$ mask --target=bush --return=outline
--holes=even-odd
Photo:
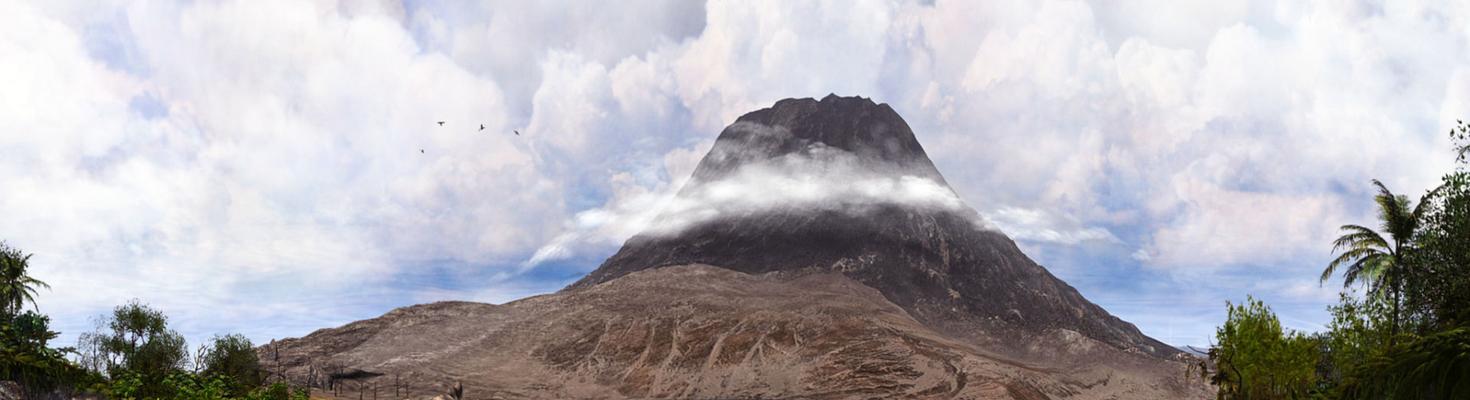
[[[1376,356],[1352,369],[1342,383],[1343,398],[1370,399],[1398,398],[1405,399],[1461,399],[1470,398],[1470,328],[1463,327],[1440,332],[1396,346],[1385,354]]]
[[[18,315],[0,311],[0,381],[9,381],[19,383],[31,398],[58,389],[65,389],[75,385],[85,385],[99,379],[65,358],[68,349],[54,349],[47,346],[58,334],[49,330],[50,317],[34,312],[28,311]]]
[[[241,335],[231,334],[232,335],[216,336],[200,360],[196,361],[203,367],[202,374],[207,377],[217,377],[226,378],[229,383],[230,393],[235,396],[244,396],[252,389],[261,385],[264,372],[259,363],[258,356],[250,340]]]
[[[1285,332],[1275,314],[1259,300],[1248,297],[1246,304],[1236,305],[1227,304],[1227,320],[1217,331],[1218,344],[1210,350],[1210,357],[1218,368],[1211,381],[1219,386],[1218,398],[1223,399],[1263,399],[1302,398],[1307,396],[1318,386],[1317,369],[1320,341],[1297,332]]]
[[[1361,301],[1343,292],[1340,296],[1339,305],[1329,307],[1332,318],[1325,336],[1328,352],[1325,358],[1329,365],[1324,375],[1332,383],[1341,380],[1351,366],[1362,365],[1375,357],[1382,355],[1388,343],[1390,332],[1387,300],[1381,297],[1369,296]]]
[[[292,394],[289,387],[283,383],[278,382],[271,385],[257,389],[246,398],[252,400],[292,400]]]

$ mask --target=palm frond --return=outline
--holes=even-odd
[[[1360,271],[1364,260],[1382,255],[1381,251],[1371,248],[1362,248],[1360,249],[1353,249],[1342,253],[1330,263],[1323,273],[1321,279],[1324,282],[1329,279],[1333,273],[1341,266],[1346,265],[1351,266],[1344,272],[1355,275]]]
[[[1417,228],[1417,221],[1410,210],[1410,202],[1406,196],[1393,194],[1380,180],[1374,179],[1373,184],[1378,188],[1379,192],[1375,197],[1375,201],[1379,206],[1379,217],[1382,224],[1382,229],[1390,235],[1395,243],[1406,243]]]
[[[1363,259],[1359,259],[1354,261],[1343,271],[1344,281],[1344,287],[1349,287],[1356,281],[1359,275],[1363,273],[1363,266],[1365,263]]]
[[[50,289],[48,284],[27,274],[30,259],[33,255],[27,255],[0,242],[0,309],[15,312],[20,310],[27,301],[34,305],[38,287]]]
[[[1365,273],[1374,274],[1378,266],[1385,260],[1392,259],[1394,248],[1377,232],[1364,226],[1348,224],[1340,227],[1345,233],[1333,242],[1333,253],[1340,253],[1335,259],[1331,261],[1320,277],[1320,282],[1326,282],[1341,266],[1348,266],[1344,273],[1344,286],[1350,286],[1357,280],[1358,276]]]
[[[51,289],[51,287],[45,282],[30,276],[25,276],[19,280],[23,285],[34,290],[34,287],[39,287],[47,289]]]
[[[1360,277],[1368,277],[1370,289],[1375,290],[1382,286],[1380,284],[1383,273],[1384,265],[1390,262],[1390,258],[1387,254],[1377,253],[1356,259],[1350,263],[1344,271],[1344,287],[1348,287],[1357,282]]]
[[[1351,368],[1344,386],[1346,398],[1445,398],[1470,398],[1470,380],[1460,379],[1470,373],[1470,328],[1456,328],[1427,336],[1409,343],[1397,346],[1384,355],[1375,356],[1362,365]]]
[[[1387,241],[1377,232],[1373,230],[1362,226],[1349,224],[1341,226],[1339,229],[1347,232],[1334,241],[1334,252],[1346,247],[1369,246],[1375,246],[1387,250],[1392,250]]]

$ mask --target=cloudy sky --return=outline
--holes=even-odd
[[[1024,250],[1095,302],[1169,344],[1207,344],[1229,301],[1251,294],[1268,301],[1292,329],[1321,330],[1340,283],[1317,284],[1337,224],[1372,222],[1370,178],[1403,193],[1420,194],[1453,167],[1446,132],[1457,118],[1470,118],[1470,8],[1458,2],[987,1],[983,2],[615,2],[253,1],[5,1],[0,10],[0,239],[31,254],[33,274],[53,286],[37,299],[68,344],[111,307],[134,297],[162,309],[191,341],[233,331],[263,342],[379,315],[395,307],[443,299],[501,302],[558,289],[599,265],[684,180],[724,125],[782,98],[860,95],[888,103],[906,119],[961,199],[1020,242]]]

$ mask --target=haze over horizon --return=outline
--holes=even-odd
[[[1416,196],[1453,168],[1446,130],[1470,114],[1470,7],[1412,3],[1134,2],[868,2],[819,4],[659,1],[619,4],[396,2],[22,2],[0,3],[0,157],[0,239],[33,255],[32,274],[53,287],[36,298],[67,346],[93,327],[91,319],[132,298],[155,305],[195,344],[215,333],[240,332],[260,343],[375,316],[396,307],[448,299],[501,302],[557,290],[591,270],[649,222],[734,118],[786,98],[860,95],[892,106],[908,123],[958,198],[1019,243],[1027,254],[1111,313],[1170,345],[1206,345],[1225,314],[1224,302],[1263,297],[1291,329],[1320,331],[1342,281],[1317,282],[1340,224],[1373,224],[1371,178]],[[922,182],[878,181],[876,192],[934,193]],[[754,187],[790,177],[756,171],[740,181]],[[818,198],[853,188],[805,187]]]

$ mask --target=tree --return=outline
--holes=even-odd
[[[1369,286],[1374,295],[1387,295],[1392,306],[1390,326],[1390,344],[1396,340],[1399,324],[1399,307],[1404,276],[1412,266],[1408,260],[1413,247],[1413,239],[1420,229],[1429,199],[1433,197],[1438,188],[1425,195],[1417,205],[1404,196],[1394,194],[1376,178],[1373,182],[1380,192],[1374,197],[1379,210],[1380,229],[1389,234],[1387,238],[1372,229],[1359,225],[1343,225],[1340,229],[1346,233],[1334,241],[1333,253],[1341,252],[1323,272],[1320,279],[1325,283],[1340,266],[1343,270],[1345,287],[1350,286],[1361,277],[1370,279]]]
[[[1431,201],[1430,211],[1426,213],[1423,230],[1418,239],[1418,250],[1415,254],[1415,262],[1420,265],[1407,282],[1406,305],[1426,322],[1425,329],[1436,330],[1470,324],[1470,173],[1460,171],[1444,177],[1441,189]]]
[[[55,390],[69,390],[71,385],[83,385],[98,378],[65,358],[72,349],[54,349],[49,347],[49,342],[57,337],[58,333],[50,330],[50,318],[36,311],[24,311],[24,304],[29,301],[34,308],[35,287],[49,288],[45,283],[30,276],[27,271],[30,256],[0,242],[0,381],[8,381],[20,384],[26,398],[38,398],[49,394]]]
[[[65,358],[69,349],[54,349],[47,346],[59,333],[49,330],[49,317],[30,311],[19,314],[0,314],[0,381],[14,382],[22,386],[26,398],[40,398],[56,389],[67,390],[72,386],[85,385],[97,378]]]
[[[1218,397],[1222,399],[1254,399],[1299,398],[1307,396],[1317,385],[1317,364],[1320,358],[1319,340],[1299,333],[1285,331],[1274,313],[1259,300],[1248,297],[1246,304],[1234,305],[1227,303],[1227,320],[1217,331],[1218,344],[1208,352],[1217,367],[1211,382],[1219,386]]]
[[[1407,305],[1429,323],[1426,328],[1437,330],[1470,324],[1470,244],[1470,203],[1470,172],[1465,169],[1470,166],[1470,125],[1458,121],[1457,127],[1449,132],[1458,156],[1457,160],[1460,165],[1457,170],[1444,176],[1440,188],[1430,201],[1418,242],[1417,261],[1422,266],[1409,282]]]
[[[1328,353],[1326,357],[1328,369],[1323,376],[1331,383],[1339,383],[1351,373],[1354,366],[1362,365],[1375,357],[1382,355],[1385,350],[1389,321],[1387,300],[1381,297],[1369,296],[1360,300],[1348,293],[1341,293],[1339,305],[1328,307],[1333,319],[1327,325],[1328,330],[1324,336]]]
[[[1470,398],[1470,170],[1470,125],[1460,122],[1449,133],[1460,165],[1414,205],[1402,196],[1394,196],[1377,181],[1381,223],[1392,242],[1363,227],[1343,228],[1349,231],[1336,241],[1334,251],[1345,250],[1322,275],[1325,281],[1334,267],[1345,266],[1346,287],[1362,274],[1375,289],[1361,301],[1344,293],[1340,305],[1329,308],[1334,317],[1327,335],[1328,384],[1320,394],[1325,398],[1402,399],[1451,399]],[[1415,335],[1398,335],[1399,328],[1413,326]]]
[[[28,262],[31,256],[0,242],[0,312],[7,314],[18,314],[26,302],[30,302],[34,306],[34,297],[37,287],[50,289],[48,284],[29,275],[28,270],[29,266]]]
[[[173,394],[164,380],[182,370],[187,359],[185,341],[181,335],[167,327],[167,316],[134,299],[126,304],[116,307],[109,318],[104,319],[97,332],[83,335],[79,340],[82,348],[90,350],[84,356],[83,365],[102,367],[100,371],[115,381],[122,380],[136,380],[139,384],[136,394],[139,398],[167,397]]]
[[[244,396],[253,388],[260,386],[263,382],[264,371],[261,367],[258,357],[250,340],[239,334],[229,334],[231,335],[215,336],[203,356],[198,362],[203,368],[202,376],[211,378],[218,377],[226,379],[231,393],[236,396]]]

